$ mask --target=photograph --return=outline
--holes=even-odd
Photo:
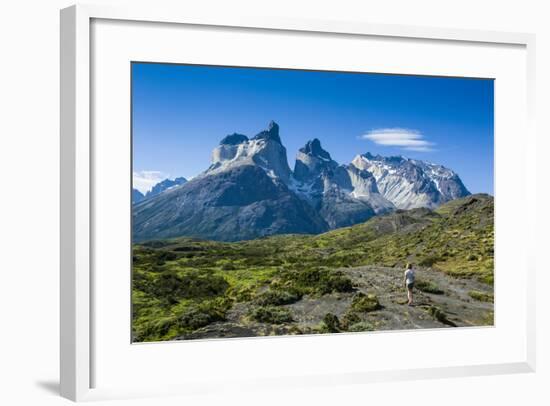
[[[131,298],[133,343],[185,340],[345,333],[363,333],[399,330],[464,328],[494,326],[494,79],[359,72],[183,64],[131,61],[131,191]]]

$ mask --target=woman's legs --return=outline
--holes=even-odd
[[[407,288],[408,304],[411,305],[413,301],[413,295],[412,288]]]

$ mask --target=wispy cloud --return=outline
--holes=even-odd
[[[143,193],[145,193],[150,190],[156,184],[164,179],[169,178],[168,174],[158,171],[133,171],[133,187]]]
[[[419,131],[411,129],[401,128],[382,128],[372,130],[359,137],[362,139],[369,140],[379,145],[397,147],[408,151],[429,152],[434,150],[435,144],[426,140],[423,134]]]

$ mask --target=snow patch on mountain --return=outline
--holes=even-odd
[[[447,201],[466,196],[470,193],[464,186],[455,172],[441,165],[407,158],[401,156],[391,157],[374,156],[367,153],[355,157],[352,162],[352,166],[368,171],[374,176],[379,192],[399,209],[409,209],[421,207],[434,208]]]

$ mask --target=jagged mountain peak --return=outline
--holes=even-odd
[[[304,147],[300,148],[299,151],[305,154],[315,156],[327,160],[332,160],[331,155],[327,151],[322,148],[320,140],[316,138],[307,142]]]
[[[365,160],[372,161],[376,161],[392,163],[396,164],[405,162],[411,160],[401,155],[389,156],[383,156],[379,154],[375,155],[374,155],[369,152],[367,152],[359,156],[361,157]]]
[[[252,139],[257,140],[261,139],[270,140],[277,142],[282,145],[279,133],[279,126],[275,121],[271,120],[268,125],[267,129],[262,131],[255,135]]]
[[[321,176],[332,174],[339,165],[336,161],[333,160],[328,152],[322,148],[321,143],[316,137],[306,143],[304,147],[300,148],[296,156],[295,166],[293,175],[296,180],[300,182],[308,182]]]
[[[271,120],[266,130],[262,131],[250,139],[244,135],[235,133],[224,138],[216,148],[212,151],[210,168],[199,176],[210,175],[222,172],[243,165],[255,165],[265,170],[268,175],[274,178],[277,178],[284,182],[289,180],[291,171],[288,166],[286,150],[282,144],[279,134],[279,125]]]
[[[167,178],[153,186],[151,190],[146,193],[145,198],[149,199],[166,191],[182,185],[187,183],[187,179],[183,177],[176,177],[174,180]]]
[[[457,174],[443,166],[399,156],[386,157],[369,153],[357,155],[350,164],[338,164],[322,146],[319,138],[313,138],[297,151],[294,171],[289,170],[287,152],[281,141],[278,124],[272,121],[267,128],[251,138],[238,132],[225,136],[212,152],[212,162],[210,167],[187,183],[135,204],[134,225],[136,240],[161,237],[192,236],[223,240],[236,240],[281,233],[317,233],[363,222],[374,216],[399,209],[434,208],[446,202],[469,194]]]

